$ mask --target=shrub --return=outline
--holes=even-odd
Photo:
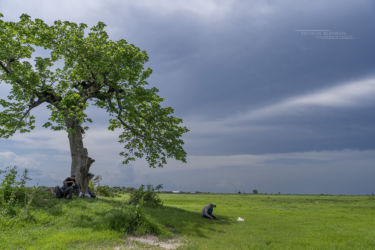
[[[27,176],[28,172],[26,168],[21,176],[18,172],[16,165],[12,167],[8,167],[4,170],[0,170],[0,174],[4,174],[3,178],[0,185],[0,207],[4,208],[3,213],[10,215],[15,215],[16,213],[15,206],[21,204],[26,207],[30,198],[30,194],[27,193],[26,182],[31,179]]]
[[[147,185],[145,190],[145,185],[141,185],[138,190],[137,188],[134,192],[131,193],[129,203],[132,204],[142,204],[146,206],[157,207],[155,206],[160,206],[162,205],[162,201],[159,196],[157,192],[161,190],[163,185],[159,184],[158,186],[154,187],[151,185]]]
[[[114,230],[124,233],[137,235],[150,234],[160,234],[161,231],[158,225],[148,220],[143,211],[143,205],[137,205],[135,206],[127,206],[123,208],[118,210],[114,210],[106,216],[108,216],[106,221],[109,223],[109,227]]]
[[[114,197],[115,195],[115,194],[108,185],[103,185],[105,186],[97,186],[95,190],[95,191],[97,195],[101,195],[107,197]]]
[[[27,176],[29,170],[25,169],[22,175],[18,175],[18,171],[16,166],[13,167],[8,167],[4,170],[0,170],[0,174],[4,174],[4,178],[1,182],[1,188],[0,186],[1,193],[0,202],[4,204],[5,203],[13,203],[11,202],[20,203],[27,203],[27,198],[26,187],[25,185],[28,180],[32,180]]]

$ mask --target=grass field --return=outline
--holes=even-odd
[[[181,244],[179,249],[375,249],[375,196],[314,196],[292,195],[196,194],[160,194],[165,206],[157,208],[145,208],[146,217],[160,228],[159,237],[162,241],[173,239]],[[127,195],[117,198],[105,198],[97,200],[82,199],[66,200],[57,200],[50,196],[39,197],[35,204],[14,217],[0,216],[0,249],[127,249],[131,247],[142,249],[162,249],[148,244],[128,240],[125,234],[108,227],[107,218],[123,205],[128,197]],[[200,218],[200,209],[209,202],[217,202],[217,207],[213,212],[218,216],[218,220],[209,220]],[[245,222],[236,222],[237,217],[245,218]]]

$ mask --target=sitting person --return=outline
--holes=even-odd
[[[71,175],[71,176],[66,178],[63,182],[62,193],[62,198],[65,198],[72,199],[72,197],[74,190],[78,188],[78,186],[75,180],[75,175]]]
[[[209,204],[203,208],[201,213],[202,215],[202,217],[210,219],[214,219],[218,218],[214,215],[213,214],[213,208],[216,207],[216,203],[211,203]]]

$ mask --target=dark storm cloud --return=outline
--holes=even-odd
[[[259,108],[279,102],[286,98],[302,95],[332,86],[339,86],[349,81],[355,81],[375,74],[375,51],[372,46],[375,42],[375,26],[374,5],[369,1],[352,2],[348,1],[315,2],[275,1],[254,8],[254,3],[236,1],[230,6],[230,11],[223,16],[206,20],[190,12],[173,12],[164,14],[148,9],[133,7],[122,20],[122,26],[129,41],[133,42],[150,53],[150,66],[155,70],[150,82],[160,88],[162,96],[166,97],[166,103],[175,107],[177,114],[183,117],[188,125],[198,120],[211,121],[210,130],[215,132],[216,120],[230,116],[234,113]],[[186,136],[188,153],[195,155],[224,155],[253,153],[300,152],[313,150],[358,149],[374,148],[374,120],[369,117],[374,104],[361,108],[319,108],[312,112],[310,110],[304,114],[272,117],[264,121],[250,121],[240,126],[249,128],[237,133],[235,129],[226,133],[200,133],[192,126],[191,133]],[[346,34],[353,39],[320,39],[305,34],[299,30],[315,30],[323,29]],[[137,25],[133,25],[133,20],[137,20]],[[118,7],[117,12],[124,11]],[[206,126],[203,122],[199,126]]]
[[[338,84],[342,82],[374,74],[375,54],[373,47],[375,40],[375,24],[374,5],[369,1],[360,1],[355,3],[351,1],[312,2],[308,1],[272,1],[253,11],[254,3],[236,1],[231,5],[229,13],[220,18],[212,20],[203,20],[190,12],[180,12],[163,15],[149,9],[134,8],[126,13],[130,15],[123,18],[123,26],[129,39],[148,51],[151,57],[151,64],[155,71],[152,79],[171,103],[184,115],[200,115],[211,117],[223,116],[242,109],[268,104],[279,99]],[[301,35],[300,29],[328,29],[334,32],[344,32],[354,37],[352,40],[327,40]],[[137,25],[132,27],[132,19],[137,20]],[[124,11],[118,8],[118,12]]]
[[[313,108],[315,112],[308,112],[296,115],[286,115],[278,118],[264,121],[242,123],[241,127],[229,127],[227,131],[219,130],[215,131],[218,127],[214,123],[207,125],[201,124],[209,128],[201,133],[195,133],[193,128],[191,135],[187,139],[187,147],[189,152],[194,155],[221,155],[244,154],[256,154],[286,152],[305,152],[319,150],[338,150],[351,149],[362,150],[375,148],[375,119],[373,115],[374,106],[370,107],[351,110]]]

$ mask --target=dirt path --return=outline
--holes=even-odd
[[[141,237],[131,236],[127,237],[127,241],[126,248],[123,248],[123,246],[119,246],[115,248],[115,250],[126,249],[144,249],[138,245],[147,245],[143,248],[146,249],[153,249],[155,246],[155,249],[166,249],[171,250],[176,249],[181,246],[183,245],[180,241],[176,239],[172,239],[167,241],[160,241],[156,236],[149,235],[145,236],[139,236]],[[137,244],[137,243],[141,243],[142,244]]]

